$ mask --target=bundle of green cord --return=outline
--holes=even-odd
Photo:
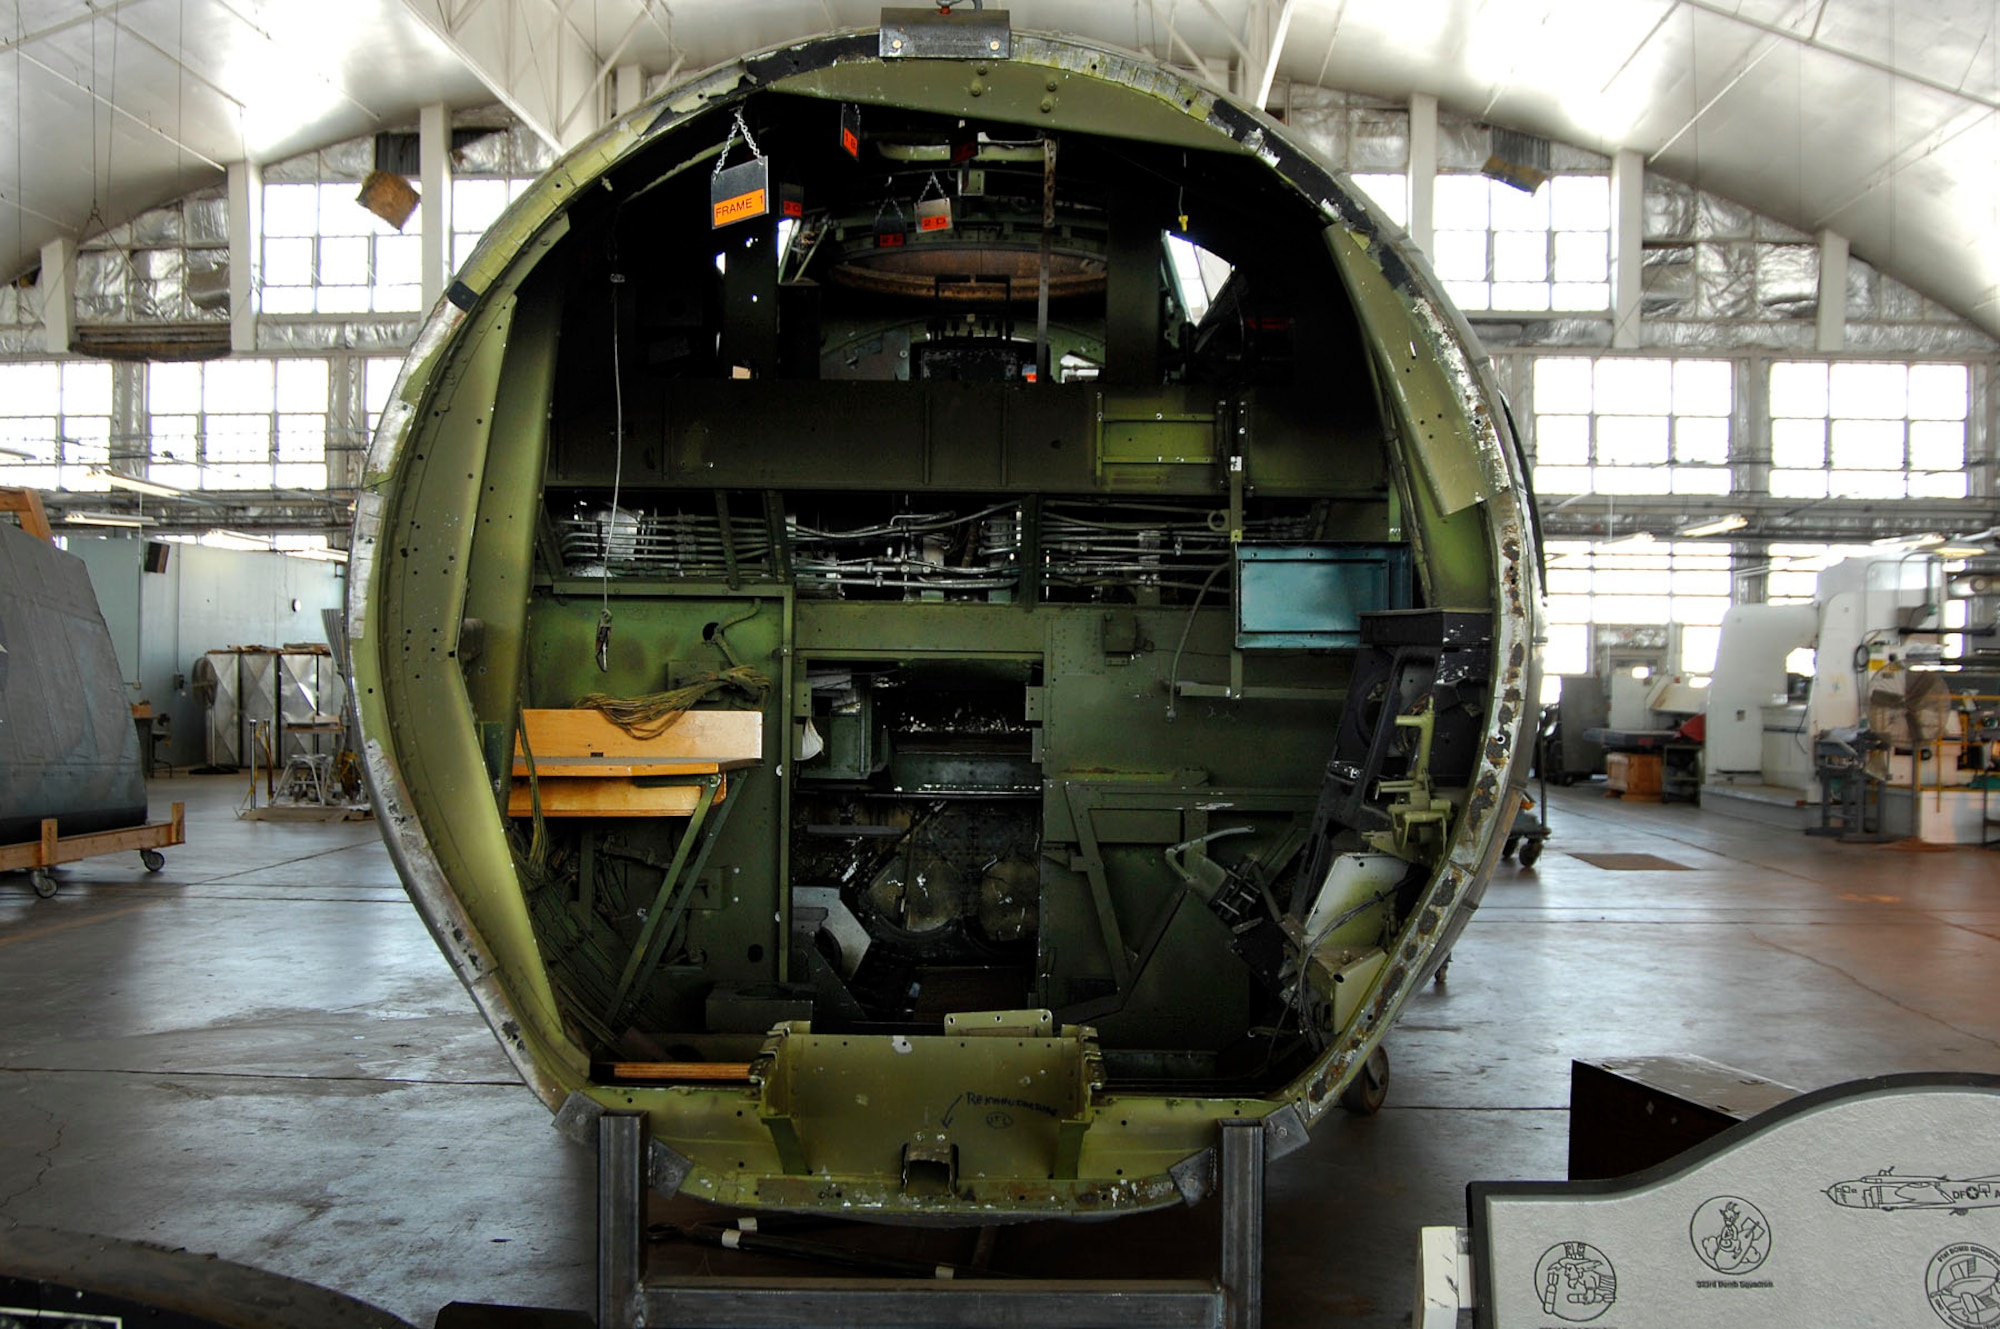
[[[737,666],[718,673],[706,673],[677,688],[634,697],[616,697],[596,692],[579,698],[576,706],[596,710],[624,731],[641,741],[656,738],[671,729],[690,708],[731,689],[752,703],[761,703],[772,683],[766,674],[748,666]]]

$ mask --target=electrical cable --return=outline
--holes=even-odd
[[[1231,565],[1225,563],[1217,566],[1203,582],[1191,607],[1171,664],[1168,680],[1168,701],[1165,719],[1169,722],[1175,721],[1177,714],[1176,707],[1179,664],[1203,599],[1217,577]]]
[[[610,275],[612,290],[611,308],[612,318],[611,336],[614,389],[614,475],[610,509],[605,535],[601,576],[601,604],[595,644],[595,656],[599,671],[609,673],[609,645],[613,620],[608,604],[608,596],[613,544],[619,520],[619,506],[622,478],[623,413],[622,406],[622,370],[619,335],[620,314],[617,288],[626,280],[621,272],[613,271]]]

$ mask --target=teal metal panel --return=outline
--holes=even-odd
[[[1246,649],[1336,648],[1358,646],[1361,614],[1411,606],[1411,561],[1408,547],[1376,544],[1319,544],[1272,546],[1239,546],[1236,557],[1237,648]]]

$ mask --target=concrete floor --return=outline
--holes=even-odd
[[[239,779],[182,777],[153,785],[156,816],[175,798],[188,802],[190,842],[149,878],[130,854],[73,865],[54,900],[36,900],[24,876],[0,877],[0,1218],[207,1250],[362,1297],[422,1326],[454,1298],[585,1309],[592,1301],[592,1159],[553,1133],[541,1105],[521,1088],[402,895],[372,823],[321,825],[238,822]],[[1266,1223],[1267,1324],[1407,1325],[1417,1227],[1463,1221],[1466,1180],[1563,1176],[1570,1058],[1697,1053],[1807,1089],[1874,1073],[1931,1069],[2000,1070],[2000,856],[1972,848],[1929,853],[1833,844],[1680,806],[1621,805],[1583,787],[1553,792],[1554,841],[1534,873],[1503,866],[1458,951],[1447,983],[1416,998],[1389,1043],[1395,1073],[1386,1110],[1369,1120],[1338,1117],[1271,1173]],[[1214,1269],[1214,1205],[1094,1227],[1043,1225],[1002,1234],[998,1267],[1175,1275]],[[1603,850],[1655,853],[1687,871],[1606,872],[1569,854]],[[685,1267],[730,1273],[741,1256],[675,1247],[667,1256]]]

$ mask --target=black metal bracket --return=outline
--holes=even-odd
[[[645,1329],[649,1326],[730,1327],[845,1324],[884,1326],[980,1325],[1064,1329],[1126,1325],[1180,1326],[1184,1329],[1260,1329],[1263,1208],[1266,1129],[1258,1119],[1230,1119],[1220,1123],[1221,1266],[1217,1280],[1152,1280],[994,1279],[770,1278],[685,1277],[648,1281],[646,1272],[648,1122],[644,1113],[604,1112],[598,1119],[598,1329]]]
[[[1012,58],[1011,20],[1006,10],[965,9],[961,4],[950,8],[884,8],[881,17],[879,53],[881,59],[926,58],[973,60],[995,60]]]

